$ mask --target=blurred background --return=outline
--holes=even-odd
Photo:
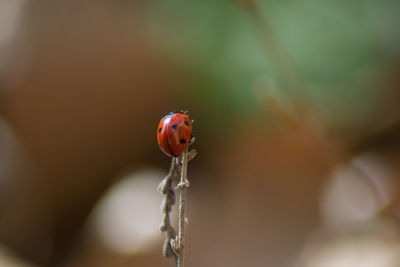
[[[168,172],[170,161],[159,149],[156,140],[156,128],[160,119],[172,110],[189,110],[194,122],[195,147],[200,153],[189,165],[188,217],[186,261],[188,267],[215,266],[332,267],[400,267],[400,77],[400,0],[355,0],[351,1],[287,0],[282,1],[226,0],[181,1],[85,0],[56,1],[36,0],[0,0],[0,267],[55,266],[81,267],[86,266],[174,266],[173,260],[163,258],[160,251],[164,237],[159,232],[161,195],[156,186]]]

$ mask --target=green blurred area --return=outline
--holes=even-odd
[[[400,214],[396,206],[400,207],[399,179],[400,83],[400,0],[319,1],[315,0],[258,1],[246,0],[161,1],[104,0],[52,1],[8,0],[0,3],[0,72],[0,180],[4,194],[0,195],[0,244],[18,253],[17,257],[40,266],[170,266],[171,262],[161,258],[157,217],[154,226],[148,224],[146,215],[160,215],[158,208],[161,197],[156,191],[157,183],[168,170],[169,160],[159,149],[156,138],[156,127],[163,116],[173,110],[188,110],[193,120],[194,148],[200,153],[190,164],[190,221],[189,266],[286,266],[310,247],[308,243],[321,228],[344,222],[343,229],[359,236],[361,229],[369,236],[370,222],[381,220],[382,213]],[[124,236],[154,238],[143,234],[142,226],[155,231],[157,244],[142,251],[125,254],[111,248],[101,237],[106,231],[93,231],[98,223],[107,224],[109,229],[117,230],[116,243],[124,244]],[[388,187],[385,197],[389,200],[370,209],[363,204],[375,205],[374,180],[368,183],[370,177]],[[116,197],[116,207],[108,205],[106,194],[121,196],[111,185],[127,180],[147,182],[123,184],[122,200]],[[400,235],[394,239],[392,232],[398,232],[398,217],[388,233],[399,249]],[[93,217],[93,209],[101,204],[111,208],[99,217]],[[366,209],[368,219],[353,225],[346,225],[346,219],[357,221]],[[333,211],[323,207],[327,198]],[[316,258],[326,253],[311,251]],[[353,243],[351,238],[336,247]],[[341,259],[341,254],[332,253],[332,258]],[[400,255],[397,248],[392,255]],[[333,239],[325,244],[335,244]]]
[[[400,2],[395,0],[375,1],[368,0],[344,1],[319,1],[315,0],[299,1],[260,1],[259,10],[266,16],[287,52],[307,84],[307,92],[300,93],[309,94],[321,108],[321,113],[330,120],[345,123],[343,119],[357,120],[374,107],[376,96],[369,86],[372,82],[385,72],[385,67],[398,53],[397,48],[400,43],[397,27],[400,23]],[[153,1],[147,3],[150,13],[148,20],[155,37],[162,43],[166,44],[173,58],[191,69],[195,74],[188,86],[195,87],[193,97],[215,111],[235,114],[254,108],[256,103],[251,88],[255,80],[261,76],[277,82],[277,74],[261,45],[250,16],[239,2],[225,0],[219,1],[186,2],[182,1]]]

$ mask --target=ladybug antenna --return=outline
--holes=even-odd
[[[175,110],[177,111],[173,111],[168,114],[168,115],[177,114],[185,114],[186,115],[188,111]]]

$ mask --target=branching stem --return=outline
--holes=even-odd
[[[187,179],[187,175],[188,153],[187,147],[182,154],[182,164],[180,181],[178,185],[177,184],[177,189],[179,193],[179,201],[178,214],[179,218],[178,233],[177,239],[175,243],[175,249],[177,253],[178,259],[177,263],[177,267],[184,267],[184,253],[185,231],[185,225],[187,220],[186,217],[186,191],[189,186],[189,182]]]
[[[174,255],[177,267],[184,267],[184,261],[185,225],[187,224],[186,211],[186,199],[187,189],[190,184],[187,178],[187,172],[188,162],[194,158],[197,154],[196,150],[191,150],[189,153],[187,147],[185,150],[178,158],[174,157],[172,160],[170,170],[168,174],[159,185],[158,189],[164,196],[161,208],[163,215],[163,219],[160,228],[161,232],[166,232],[166,237],[163,248],[163,254],[166,258]],[[179,197],[178,212],[178,232],[172,227],[170,220],[170,213],[175,202],[175,188]],[[172,185],[177,183],[176,188]]]

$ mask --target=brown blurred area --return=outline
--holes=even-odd
[[[159,152],[153,141],[154,123],[174,102],[171,96],[173,82],[168,78],[170,72],[138,23],[128,24],[120,15],[115,5],[104,1],[98,4],[88,1],[66,2],[37,1],[24,3],[24,16],[17,26],[21,29],[9,51],[9,65],[4,68],[1,95],[1,115],[16,138],[20,152],[15,157],[26,159],[15,167],[17,171],[7,174],[7,187],[4,193],[1,226],[2,241],[28,259],[40,264],[54,264],[64,258],[75,242],[81,225],[101,193],[112,183],[112,178],[123,168],[129,164],[150,163],[150,155]]]
[[[187,247],[187,266],[367,266],[367,262],[377,262],[380,267],[398,266],[400,262],[400,214],[399,210],[400,148],[399,64],[394,56],[366,83],[365,90],[373,102],[367,112],[352,122],[330,123],[319,111],[318,101],[304,92],[307,102],[294,98],[300,108],[296,110],[288,103],[266,93],[249,90],[255,99],[252,109],[229,113],[222,102],[230,100],[229,86],[221,88],[222,96],[211,100],[196,81],[213,74],[197,73],[197,66],[190,66],[188,58],[177,59],[178,54],[160,41],[149,23],[151,5],[136,1],[44,1],[3,1],[0,6],[12,34],[0,27],[0,49],[0,243],[4,250],[0,255],[0,266],[173,266],[173,260],[161,257],[162,236],[158,232],[158,217],[154,228],[146,229],[145,225],[153,225],[151,214],[159,214],[157,185],[135,184],[144,177],[156,184],[168,171],[169,159],[158,150],[154,130],[163,115],[175,109],[189,110],[195,119],[194,130],[197,140],[194,146],[200,153],[189,166],[189,176],[192,182],[189,192],[189,219]],[[109,244],[101,231],[110,227],[120,231],[116,242],[131,238],[139,242],[136,249],[119,251]],[[127,201],[111,201],[115,186],[125,181],[133,182],[122,187]],[[137,227],[137,233],[149,231],[148,236],[123,233],[130,227]],[[120,214],[117,206],[107,205],[108,201],[124,206]],[[142,203],[137,208],[134,201]]]

